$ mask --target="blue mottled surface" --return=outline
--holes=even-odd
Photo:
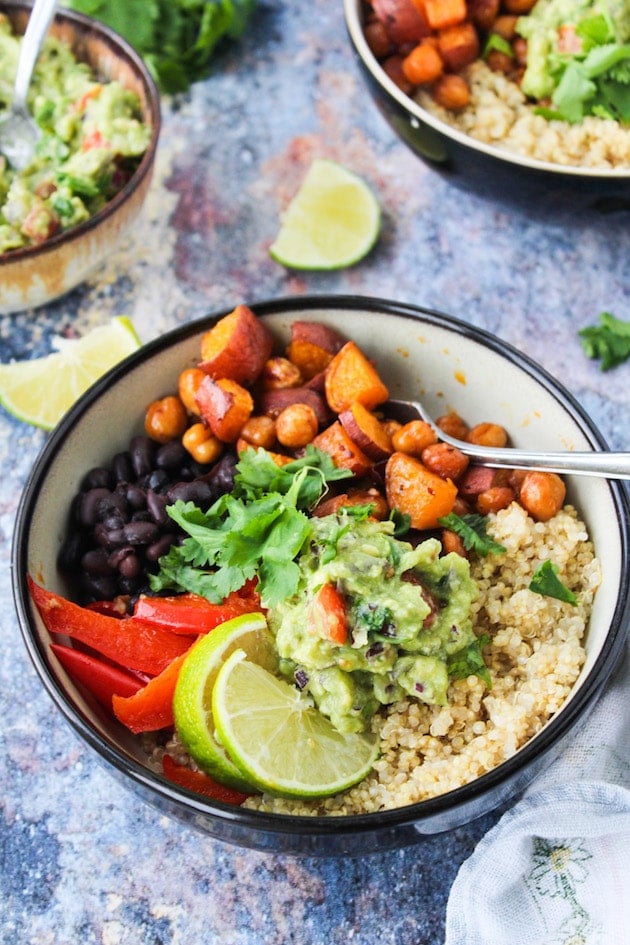
[[[322,0],[307,4],[261,2],[254,25],[241,43],[222,52],[213,75],[179,100],[164,102],[164,128],[153,186],[144,216],[133,235],[85,286],[46,309],[0,318],[0,360],[47,354],[54,333],[82,333],[116,314],[130,315],[144,341],[179,323],[242,302],[293,294],[338,292],[381,296],[437,308],[491,331],[531,355],[567,386],[597,422],[612,447],[629,448],[630,363],[606,375],[583,355],[576,333],[605,310],[630,319],[630,214],[561,217],[539,205],[527,214],[460,192],[425,167],[397,141],[367,97],[349,49],[339,5]],[[173,945],[209,943],[283,945],[437,945],[442,942],[446,901],[457,868],[495,818],[491,817],[412,849],[355,860],[299,860],[231,848],[166,819],[125,790],[78,741],[42,690],[22,645],[12,604],[9,567],[12,528],[23,483],[46,436],[0,413],[3,474],[0,486],[0,597],[2,632],[0,672],[0,945]],[[382,237],[374,253],[357,268],[333,274],[289,274],[269,258],[268,248],[277,231],[279,215],[315,155],[334,158],[366,177],[378,194],[385,217]]]

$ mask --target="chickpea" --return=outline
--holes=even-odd
[[[300,386],[303,380],[302,375],[298,366],[286,358],[278,356],[267,360],[263,369],[262,378],[263,387],[267,390],[271,390],[293,388]]]
[[[562,479],[556,473],[540,471],[532,471],[527,473],[522,482],[519,498],[521,503],[526,510],[535,520],[543,522],[547,521],[554,517],[562,508],[566,493],[566,488]]]
[[[413,420],[399,427],[392,435],[392,445],[396,451],[403,452],[416,457],[420,458],[424,449],[433,444],[437,443],[437,437],[431,425],[422,420]]]
[[[466,440],[473,444],[492,447],[506,447],[508,440],[507,431],[502,426],[492,423],[479,423],[470,429],[466,436]]]
[[[454,552],[461,556],[461,557],[468,558],[468,553],[459,535],[448,529],[443,529],[441,535],[441,542],[444,553],[449,553]]]
[[[189,413],[196,416],[200,416],[200,411],[196,401],[196,394],[199,387],[206,375],[200,368],[192,367],[183,370],[179,375],[178,384],[178,393],[181,400]]]
[[[511,56],[501,50],[493,49],[488,52],[485,58],[486,63],[491,70],[498,73],[502,73],[505,75],[509,75],[513,67],[513,60]]]
[[[276,424],[272,417],[265,415],[255,415],[250,417],[241,430],[240,435],[248,444],[257,448],[271,449],[275,445],[276,439]]]
[[[508,507],[515,500],[515,493],[509,486],[494,486],[482,492],[477,496],[476,503],[477,510],[480,514],[485,515]]]
[[[195,461],[201,464],[209,464],[215,462],[221,454],[223,449],[223,445],[201,421],[192,425],[185,431],[182,437],[182,444]]]
[[[145,433],[152,439],[160,443],[165,443],[182,435],[186,428],[188,421],[186,409],[179,397],[174,395],[168,395],[149,404],[145,416]]]
[[[463,475],[469,464],[469,458],[457,448],[445,443],[440,442],[428,446],[422,451],[421,460],[426,467],[440,477],[456,481]]]
[[[385,419],[382,421],[385,432],[389,436],[391,440],[396,432],[402,427],[402,423],[396,420],[392,419]]]
[[[295,403],[282,410],[276,419],[276,435],[279,443],[286,447],[294,449],[305,446],[313,440],[318,430],[318,421],[315,412],[311,406],[307,404]]]
[[[518,16],[514,15],[500,15],[495,20],[491,31],[496,34],[508,42],[511,42],[517,35],[516,31]]]
[[[458,111],[468,106],[471,99],[471,92],[469,84],[463,76],[451,73],[447,73],[439,78],[436,82],[433,88],[433,96],[438,105],[449,111]]]
[[[436,419],[436,424],[438,428],[448,435],[465,441],[469,428],[464,421],[456,412],[452,411]]]

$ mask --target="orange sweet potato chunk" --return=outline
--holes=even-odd
[[[325,388],[326,398],[331,409],[337,414],[349,408],[356,402],[371,410],[388,399],[389,392],[374,366],[354,341],[348,341],[333,358],[325,372]]]
[[[314,446],[329,454],[337,467],[350,469],[353,474],[357,476],[365,475],[372,466],[371,460],[363,452],[350,438],[339,421],[337,420],[315,437],[312,442]]]
[[[246,386],[251,386],[261,373],[272,351],[273,339],[269,330],[247,305],[238,305],[232,312],[218,321],[202,338],[200,368],[214,379],[228,378]]]
[[[229,378],[222,378],[215,380],[207,375],[197,390],[196,399],[202,420],[206,423],[216,437],[223,442],[236,442],[243,427],[252,414],[254,405],[252,397],[246,388]]]
[[[396,452],[390,456],[386,466],[385,475],[386,494],[389,505],[410,516],[411,527],[421,530],[435,528],[439,525],[438,519],[449,514],[452,510],[457,496],[457,487],[451,480],[442,478],[429,470],[417,459],[404,453]]]

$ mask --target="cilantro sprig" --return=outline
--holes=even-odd
[[[630,321],[625,321],[617,318],[609,312],[602,312],[599,316],[599,324],[591,325],[581,329],[578,333],[583,349],[587,357],[594,360],[601,359],[601,371],[607,371],[630,359]]]
[[[142,55],[157,82],[164,91],[170,93],[185,91],[191,83],[205,77],[209,72],[215,49],[221,41],[238,39],[245,29],[255,8],[256,0],[124,0],[65,0],[65,5],[100,20],[120,34]]]
[[[150,577],[151,588],[156,591],[168,589],[197,593],[217,603],[255,577],[263,606],[271,606],[293,595],[298,585],[299,569],[295,560],[311,534],[312,526],[306,511],[316,503],[330,482],[351,475],[349,471],[335,467],[328,455],[310,446],[303,457],[280,468],[264,450],[246,450],[237,465],[233,492],[221,496],[205,513],[191,502],[178,501],[167,509],[169,515],[188,536],[159,560],[159,573]]]
[[[535,571],[530,582],[529,589],[540,595],[550,597],[569,603],[573,605],[577,605],[577,599],[575,594],[559,579],[558,574],[559,570],[556,564],[548,559],[538,565]]]
[[[476,513],[470,513],[460,516],[455,513],[439,518],[438,523],[458,535],[467,550],[473,550],[478,554],[484,557],[491,553],[501,554],[507,549],[488,535],[486,529],[487,517]]]

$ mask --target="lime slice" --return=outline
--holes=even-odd
[[[312,164],[300,188],[283,215],[281,228],[276,239],[270,248],[271,257],[288,268],[308,270],[332,270],[356,264],[372,249],[379,235],[381,219],[380,207],[372,191],[360,177],[335,162],[317,158]]]
[[[217,675],[225,659],[237,648],[273,671],[277,668],[277,658],[273,637],[262,614],[257,613],[240,616],[225,622],[200,639],[193,647],[180,668],[173,704],[176,729],[183,744],[198,766],[221,783],[249,792],[252,786],[232,761],[216,738],[211,698]]]
[[[221,740],[232,759],[250,783],[263,791],[282,796],[309,798],[325,797],[344,790],[363,779],[372,768],[379,748],[367,735],[339,733],[325,717],[294,687],[273,675],[263,667],[249,660],[243,650],[236,650],[226,661],[217,676],[212,697],[214,719]]]
[[[79,339],[56,338],[57,351],[41,358],[0,365],[0,402],[5,409],[19,420],[50,431],[74,403],[92,384],[108,370],[140,347],[140,341],[128,317],[115,317],[107,324],[94,329]]]

